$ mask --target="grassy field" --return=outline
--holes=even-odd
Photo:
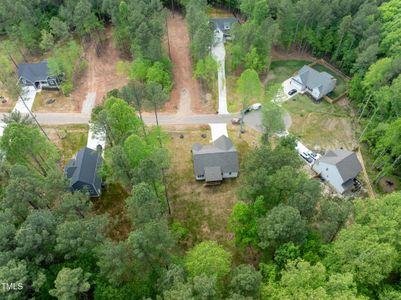
[[[350,115],[349,106],[342,106],[338,104],[330,104],[325,101],[317,104],[306,96],[299,95],[284,103],[283,106],[290,114],[292,119],[292,125],[290,128],[290,132],[302,140],[303,143],[315,150],[324,152],[324,150],[342,147],[349,149],[353,149],[357,144],[355,140],[353,126]]]
[[[194,177],[191,150],[192,144],[197,143],[208,144],[211,138],[209,126],[191,129],[178,129],[166,130],[172,138],[169,147],[171,158],[171,167],[167,174],[168,178],[168,188],[172,211],[172,222],[178,222],[186,228],[189,233],[188,238],[184,244],[184,250],[203,240],[216,240],[230,249],[234,250],[231,240],[232,236],[227,227],[227,222],[232,209],[237,200],[236,192],[241,183],[241,176],[235,179],[225,180],[221,185],[217,186],[205,187],[203,182],[196,181]],[[237,148],[241,162],[246,152],[252,147],[258,143],[259,134],[255,133],[250,129],[243,135],[241,141],[238,137],[238,127],[230,127],[229,134]],[[207,136],[204,138],[200,137],[203,133]],[[181,133],[184,137],[180,138]]]

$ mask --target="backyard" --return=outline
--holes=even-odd
[[[171,138],[171,142],[168,146],[171,157],[171,167],[168,172],[168,188],[172,211],[172,222],[178,222],[187,229],[189,233],[187,238],[184,243],[184,248],[189,248],[201,241],[208,240],[216,240],[229,248],[234,248],[230,241],[232,237],[227,227],[227,222],[232,209],[237,200],[236,192],[241,183],[241,176],[235,179],[225,180],[221,185],[215,186],[205,187],[203,182],[196,181],[194,177],[191,150],[193,144],[197,142],[203,144],[209,144],[211,137],[209,125],[190,129],[186,128],[181,129],[173,128],[167,130]],[[240,164],[243,160],[244,154],[258,143],[259,134],[249,129],[246,134],[242,135],[242,139],[238,139],[238,132],[236,127],[230,127],[228,131],[239,153]]]

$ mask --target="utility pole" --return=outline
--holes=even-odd
[[[19,90],[17,90],[18,95],[22,102],[32,118],[35,122],[42,132],[46,137],[49,141],[51,141],[49,137],[44,130],[38,121],[35,116],[29,108],[25,102],[25,101],[21,94]]]

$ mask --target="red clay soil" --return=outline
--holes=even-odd
[[[199,83],[193,79],[193,73],[192,62],[190,54],[190,41],[186,23],[183,17],[175,12],[174,17],[170,16],[167,23],[168,29],[168,36],[170,51],[170,55],[173,65],[173,69],[174,85],[169,102],[166,103],[164,111],[179,111],[182,113],[191,113],[193,110],[197,112],[201,110],[201,100]]]
[[[100,56],[97,56],[95,49],[95,43],[91,42],[86,48],[85,52],[85,56],[88,62],[88,65],[84,75],[80,78],[72,95],[74,99],[78,100],[79,106],[76,110],[81,111],[82,104],[85,99],[88,92],[96,92],[96,104],[102,103],[103,99],[107,92],[113,89],[117,89],[122,87],[128,83],[128,78],[117,74],[116,67],[117,62],[121,59],[119,50],[113,46],[112,37],[110,28],[106,28],[106,32],[107,40],[106,40]]]

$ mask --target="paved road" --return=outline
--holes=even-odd
[[[207,114],[191,114],[187,115],[165,114],[160,114],[158,116],[160,125],[198,125],[214,123],[230,123],[233,117],[238,117],[238,114],[229,115]],[[35,115],[40,124],[47,125],[59,125],[82,124],[87,124],[90,119],[90,114],[78,113],[35,113]],[[244,120],[247,125],[257,130],[261,130],[261,123],[262,113],[258,111],[256,112],[252,112],[246,115]],[[143,117],[146,124],[156,124],[155,118],[153,114],[148,114]],[[4,114],[0,112],[0,119],[3,119]]]

